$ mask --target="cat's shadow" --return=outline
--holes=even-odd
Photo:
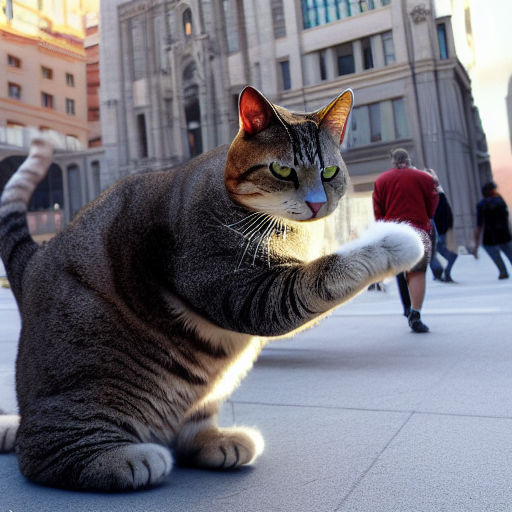
[[[391,367],[403,365],[403,359],[404,355],[403,350],[396,350],[391,349],[377,352],[369,351],[345,350],[284,349],[283,348],[273,349],[266,348],[260,355],[255,364],[255,368],[277,369],[276,370],[304,368],[323,370],[328,370],[332,369],[338,371],[344,368],[350,369],[378,367]]]

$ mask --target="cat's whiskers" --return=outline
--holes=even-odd
[[[252,218],[255,216],[261,216],[263,212],[253,212],[248,215],[240,220],[231,224],[222,224],[222,226],[229,228],[233,228],[238,225],[247,222]]]
[[[270,239],[273,230],[276,226],[279,220],[279,219],[275,218],[271,219],[271,220],[270,224],[261,235],[259,239],[258,243],[254,252],[252,265],[254,266],[258,251],[262,241],[266,239],[267,239],[267,244]],[[264,256],[264,252],[263,250],[263,254]]]
[[[257,225],[252,228],[249,232],[245,233],[244,237],[247,241],[245,245],[245,248],[237,266],[237,270],[240,268],[247,253],[249,249],[253,242],[258,241],[258,242],[253,259],[253,265],[254,265],[257,253],[262,240],[269,234],[279,218],[273,217],[269,214],[265,214],[265,216]],[[271,221],[269,225],[265,227],[263,232],[261,232],[261,229],[267,221]]]
[[[264,223],[267,220],[268,216],[266,213],[262,213],[260,217],[259,217],[253,222],[248,226],[241,231],[238,231],[245,237],[246,237],[259,229]]]
[[[254,237],[258,234],[261,227],[265,222],[267,220],[267,216],[263,217],[265,218],[260,218],[258,223],[248,232],[241,234],[247,241],[245,245],[245,248],[238,264],[237,269],[241,268],[242,263]]]

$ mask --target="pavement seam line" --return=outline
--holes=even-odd
[[[366,476],[372,469],[383,454],[397,437],[415,414],[413,410],[395,433],[388,441],[385,445],[379,452],[374,459],[367,468],[360,475],[352,485],[341,501],[335,509],[334,508],[335,512],[340,512],[342,507],[355,490],[364,479]]]
[[[273,407],[287,407],[304,408],[349,411],[368,412],[403,414],[409,414],[413,413],[417,415],[436,416],[446,416],[481,419],[506,420],[512,420],[512,416],[483,415],[466,413],[456,413],[444,412],[428,411],[410,410],[390,409],[364,408],[322,405],[300,404],[274,403],[246,401],[229,401],[234,405],[236,404],[243,405],[268,406]]]

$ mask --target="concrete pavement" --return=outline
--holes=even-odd
[[[478,260],[462,255],[453,268],[454,285],[429,281],[423,316],[432,331],[427,334],[411,334],[403,316],[394,282],[388,283],[386,292],[365,292],[316,327],[294,338],[272,343],[263,352],[254,368],[223,409],[222,424],[246,424],[260,428],[266,441],[265,451],[252,467],[230,472],[214,472],[175,468],[164,485],[148,491],[126,494],[79,493],[45,488],[27,482],[19,473],[14,455],[0,455],[0,512],[63,511],[135,511],[252,512],[323,511],[363,512],[512,511],[511,461],[512,451],[512,279],[498,282],[496,270],[485,253]],[[13,380],[18,318],[10,292],[0,288],[0,407],[8,412],[15,411]]]

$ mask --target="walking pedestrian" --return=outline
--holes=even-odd
[[[392,158],[393,168],[380,175],[376,181],[373,194],[373,206],[376,220],[384,220],[402,222],[407,222],[417,229],[421,234],[425,250],[424,258],[405,274],[410,296],[410,311],[405,306],[409,325],[414,332],[421,333],[429,332],[429,328],[421,321],[421,312],[426,290],[426,271],[432,254],[433,231],[431,221],[438,202],[437,183],[431,175],[412,166],[408,153],[405,149],[398,148],[392,151]]]
[[[430,267],[434,275],[434,279],[437,279],[443,282],[452,283],[454,282],[451,275],[452,268],[458,256],[454,250],[453,235],[453,215],[452,210],[445,193],[439,184],[437,188],[439,199],[433,220],[437,231],[435,251],[433,251]],[[447,265],[443,268],[436,255],[436,251],[447,260]]]
[[[477,207],[477,225],[475,229],[475,242],[474,257],[478,258],[478,249],[481,240],[484,248],[489,255],[499,271],[499,279],[506,279],[510,277],[500,252],[504,253],[512,265],[512,236],[509,221],[509,215],[507,206],[505,202],[498,192],[496,183],[491,181],[483,185],[482,190],[483,199],[478,202]]]

